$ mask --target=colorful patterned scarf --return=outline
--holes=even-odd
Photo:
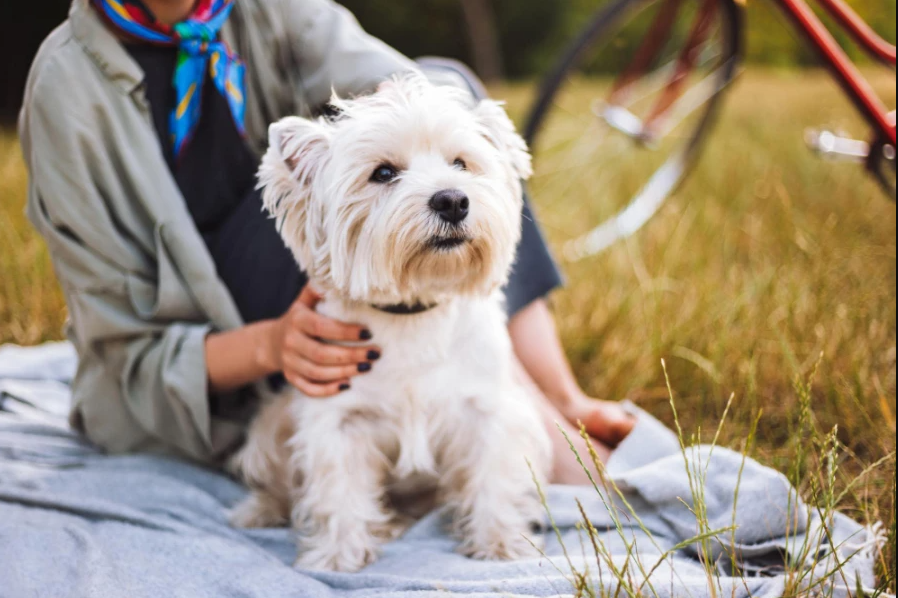
[[[233,7],[233,0],[199,0],[192,14],[184,21],[171,26],[158,22],[139,0],[92,0],[111,25],[130,38],[154,44],[177,47],[179,51],[173,83],[176,92],[177,104],[170,117],[170,127],[175,157],[179,156],[192,137],[200,119],[203,86],[208,72],[216,88],[228,101],[232,115],[240,133],[244,134],[245,102],[245,66],[235,54],[231,53],[226,44],[218,39],[220,30],[227,20]]]

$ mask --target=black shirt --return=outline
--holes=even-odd
[[[226,100],[208,79],[204,85],[200,120],[193,137],[176,160],[168,120],[176,101],[173,79],[178,52],[176,48],[155,46],[148,44],[128,44],[126,49],[144,71],[146,91],[154,125],[167,163],[186,201],[187,207],[213,258],[219,275],[229,290],[244,321],[249,323],[281,316],[299,295],[306,280],[276,229],[274,221],[263,212],[260,192],[255,189],[258,160],[241,135]]]

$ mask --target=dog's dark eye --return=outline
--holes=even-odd
[[[334,123],[340,120],[344,115],[343,111],[339,108],[331,104],[327,104],[321,110],[322,114],[328,122]]]
[[[399,173],[395,168],[389,165],[381,165],[376,169],[372,175],[371,180],[373,182],[384,184],[390,183],[396,179]]]
[[[459,158],[454,161],[454,166],[460,169],[465,171],[468,169],[466,163],[463,159]]]

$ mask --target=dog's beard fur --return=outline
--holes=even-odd
[[[314,121],[292,118],[271,126],[271,145],[259,173],[266,208],[274,216],[289,247],[317,290],[348,300],[379,304],[408,303],[437,303],[449,295],[488,295],[505,284],[520,237],[521,179],[530,176],[530,159],[526,147],[499,103],[486,101],[473,108],[463,92],[434,87],[414,75],[384,84],[376,95],[351,101],[332,100],[340,113],[337,118]],[[459,228],[447,226],[427,205],[434,193],[455,188],[469,197],[470,217]],[[390,185],[371,182],[371,174],[382,164],[392,164],[401,173]],[[460,240],[454,248],[436,246],[447,239]],[[464,171],[454,164],[459,158],[467,165]]]
[[[506,282],[521,234],[522,180],[531,174],[527,147],[498,103],[487,101],[472,107],[463,93],[435,88],[415,75],[385,83],[376,95],[347,102],[334,99],[340,117],[315,121],[291,118],[271,126],[271,145],[259,170],[264,202],[314,287],[327,297],[318,308],[331,318],[366,323],[386,350],[372,373],[354,380],[351,390],[325,402],[288,394],[262,409],[233,465],[256,491],[231,514],[236,525],[273,526],[289,521],[300,534],[300,566],[336,570],[356,570],[375,559],[380,543],[402,532],[403,523],[384,497],[389,488],[418,491],[420,475],[438,487],[440,500],[454,512],[453,525],[462,553],[481,558],[513,558],[530,552],[529,524],[542,516],[532,479],[544,483],[550,466],[551,446],[531,394],[514,379],[512,350],[498,288]],[[463,193],[470,200],[469,216],[455,226],[442,219],[430,205],[435,194],[446,189]],[[394,316],[371,307],[401,304],[437,304],[432,311],[413,316]],[[382,163],[394,166],[400,174],[390,185],[372,182],[372,174]]]

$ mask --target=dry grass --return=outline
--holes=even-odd
[[[850,129],[857,124],[848,105],[823,74],[752,72],[738,85],[698,172],[654,221],[631,241],[593,259],[565,267],[571,283],[555,300],[562,335],[582,384],[597,397],[630,398],[672,424],[661,360],[667,361],[683,429],[713,435],[731,392],[736,396],[728,424],[722,431],[721,444],[741,448],[757,414],[763,412],[754,456],[793,475],[810,495],[825,455],[799,449],[806,433],[800,417],[801,393],[795,392],[795,380],[806,378],[822,353],[823,359],[812,389],[814,424],[823,437],[838,424],[838,438],[844,447],[835,486],[843,489],[869,466],[895,451],[896,341],[896,209],[855,166],[825,164],[803,149],[803,128],[824,124]],[[32,343],[59,337],[64,307],[51,276],[45,249],[22,217],[26,179],[12,138],[0,143],[0,342]],[[885,465],[867,473],[839,506],[861,521],[884,521],[892,529],[889,550],[882,560],[883,586],[895,588],[895,459],[890,457]],[[534,182],[542,222],[555,246],[591,225],[590,210],[601,187],[586,175],[562,197],[538,178]],[[515,88],[503,90],[514,110],[522,113],[530,90]],[[894,75],[887,72],[876,84],[894,94]]]
[[[730,422],[723,430],[721,444],[740,448],[758,412],[762,412],[756,457],[786,472],[795,467],[800,398],[794,387],[824,355],[812,392],[815,424],[824,436],[838,424],[838,437],[845,449],[837,483],[845,487],[869,465],[895,451],[896,356],[896,209],[856,165],[823,163],[804,148],[803,129],[823,125],[862,133],[848,103],[824,73],[751,72],[736,86],[697,172],[685,187],[641,233],[603,255],[565,267],[571,284],[555,298],[562,335],[581,382],[595,397],[629,398],[673,424],[660,363],[666,358],[684,429],[713,434],[731,393],[736,395]],[[533,184],[542,222],[556,247],[595,224],[592,204],[600,195],[601,168],[592,175],[582,174],[564,198],[553,195],[538,172]],[[862,521],[883,521],[892,529],[889,550],[883,559],[884,585],[895,588],[895,457],[865,478],[840,507]],[[894,74],[886,72],[875,81],[894,106]],[[513,106],[524,105],[528,90],[508,89]],[[800,464],[801,472],[814,472],[821,455],[811,455]],[[815,476],[801,476],[806,490]]]
[[[25,218],[24,212],[27,178],[20,151],[14,137],[0,134],[0,343],[11,342],[22,344],[32,344],[60,338],[65,315],[65,305],[52,271],[46,247]]]

